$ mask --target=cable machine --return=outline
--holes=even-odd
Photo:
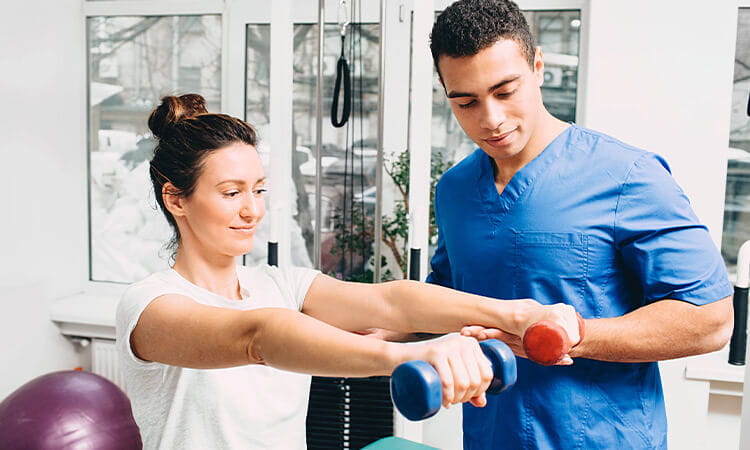
[[[325,29],[325,0],[318,0],[318,65],[316,95],[316,145],[314,151],[316,166],[316,199],[314,252],[316,268],[321,268],[322,181],[323,125],[327,118],[333,127],[343,129],[345,136],[343,157],[344,161],[343,192],[339,226],[335,228],[344,238],[342,266],[336,270],[343,276],[356,270],[355,265],[357,246],[351,241],[366,240],[368,223],[365,206],[365,187],[364,82],[362,4],[361,0],[339,0],[337,19],[341,44],[338,60],[329,117],[324,116],[323,65]],[[307,419],[307,443],[309,449],[348,448],[360,448],[380,438],[392,435],[394,430],[394,415],[391,402],[388,377],[374,377],[361,379],[313,377]],[[383,163],[382,152],[382,56],[380,65],[379,94],[378,153],[376,169],[376,182],[377,186],[374,240],[375,266],[375,281],[380,279],[380,246],[382,221],[380,217],[382,184],[379,180]],[[382,55],[384,22],[381,8],[380,27],[380,51]],[[366,267],[368,249],[364,246],[359,249],[364,255],[362,273]]]

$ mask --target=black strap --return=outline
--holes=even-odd
[[[337,128],[343,127],[347,122],[349,118],[351,110],[351,97],[350,74],[349,66],[344,54],[344,36],[342,36],[342,48],[340,57],[337,64],[337,76],[335,81],[332,105],[331,110],[331,121],[333,126]],[[338,119],[338,109],[341,84],[342,78],[344,85],[344,96],[343,109],[341,112],[341,120]]]

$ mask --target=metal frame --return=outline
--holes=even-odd
[[[386,47],[385,44],[387,20],[386,22],[387,7],[386,0],[379,0],[380,9],[379,58],[378,70],[379,74],[378,81],[379,94],[378,99],[377,167],[376,176],[376,196],[374,226],[374,282],[380,282],[381,278],[382,222],[383,162],[384,164],[384,122],[385,118],[384,114],[385,94]]]
[[[220,14],[224,12],[225,8],[225,2],[221,0],[187,0],[183,1],[175,0],[164,0],[156,2],[144,0],[122,1],[113,1],[87,1],[83,2],[83,12],[86,17],[95,16],[130,16],[135,15],[156,16],[179,15]]]
[[[434,19],[435,8],[424,2],[417,1],[414,5],[412,20],[412,44],[410,74],[410,90],[409,135],[408,146],[410,154],[409,226],[408,247],[412,250],[419,250],[419,261],[409,261],[410,271],[418,272],[422,281],[427,273],[427,261],[429,241],[429,226],[430,206],[429,199],[432,145],[431,141],[432,119],[432,92],[433,64],[429,48],[429,37]]]
[[[321,238],[320,234],[322,218],[322,193],[321,189],[322,185],[321,174],[322,168],[321,153],[322,148],[323,94],[323,70],[325,23],[325,0],[318,0],[318,43],[317,66],[316,101],[317,116],[316,119],[316,144],[314,153],[316,160],[315,185],[315,196],[316,200],[315,209],[314,256],[314,267],[318,270],[321,266]]]

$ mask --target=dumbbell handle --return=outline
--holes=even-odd
[[[394,371],[391,377],[391,398],[398,411],[408,419],[414,421],[426,419],[436,414],[442,405],[442,387],[440,378],[434,367],[425,361],[417,360],[401,364]],[[493,374],[493,379],[487,391],[488,394],[497,394],[513,386],[516,381],[517,373],[515,356],[510,348],[504,343],[494,338],[480,343],[480,347],[492,366]]]

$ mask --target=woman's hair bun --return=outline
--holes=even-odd
[[[181,120],[194,117],[200,114],[207,113],[205,100],[201,95],[195,94],[186,94],[178,97],[174,96],[166,96],[161,99],[161,103],[151,114],[148,120],[148,125],[153,135],[157,138],[161,139],[169,129],[173,125]]]

